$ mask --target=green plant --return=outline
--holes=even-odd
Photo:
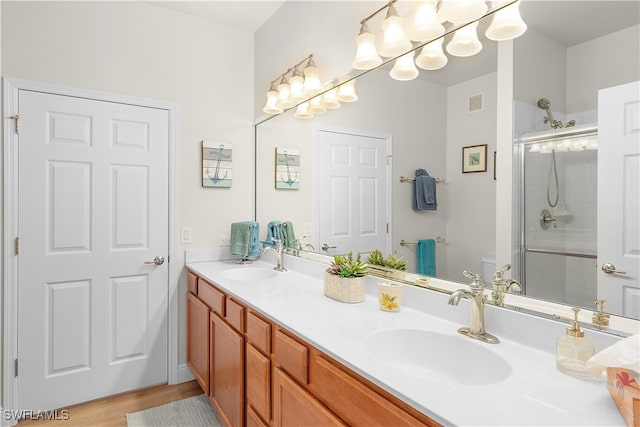
[[[403,257],[398,255],[395,252],[391,254],[385,259],[381,251],[376,249],[370,253],[368,259],[368,263],[374,265],[386,267],[398,270],[406,271],[407,267],[407,261],[403,259]]]
[[[332,261],[331,267],[327,271],[332,274],[347,278],[356,277],[361,277],[367,274],[367,264],[361,261],[361,257],[360,252],[354,260],[352,252],[349,252],[348,256],[336,255]]]

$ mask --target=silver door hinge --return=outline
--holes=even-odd
[[[17,358],[16,358],[14,362],[14,374],[16,378],[18,376],[19,362]]]
[[[389,223],[386,223],[386,232],[388,235],[389,231]]]
[[[15,119],[15,133],[17,134],[21,133],[20,132],[19,124],[20,116],[16,114],[17,115],[13,115],[9,117],[12,119]]]
[[[17,237],[15,239],[15,255],[19,255],[20,253],[20,239],[21,238]]]
[[[385,159],[386,164],[387,166],[390,162],[390,158],[391,160],[392,156],[391,154],[386,154]]]

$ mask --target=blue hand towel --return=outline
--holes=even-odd
[[[426,174],[422,174],[418,175],[418,171],[424,171],[419,169],[416,173],[416,177],[414,182],[413,205],[414,210],[437,210],[436,189],[436,179]]]
[[[417,246],[417,273],[434,277],[436,276],[435,251],[435,239],[423,239],[418,241]]]
[[[275,246],[274,239],[282,240],[282,232],[281,227],[282,225],[280,221],[274,221],[276,220],[269,222],[267,232],[267,236],[265,241],[264,246]]]
[[[233,254],[251,258],[258,257],[260,253],[259,242],[259,224],[254,221],[245,221],[231,224],[230,241],[230,252]]]
[[[289,248],[295,248],[296,244],[296,239],[294,231],[292,222],[288,221],[283,223],[282,224],[281,232],[282,234],[282,246]]]

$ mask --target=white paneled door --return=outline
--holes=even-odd
[[[18,386],[17,403],[20,409],[52,409],[167,381],[167,319],[168,279],[167,262],[161,262],[168,254],[168,110],[22,90],[19,94],[18,230],[20,249],[18,257]]]
[[[599,144],[598,151],[598,224],[598,297],[607,300],[606,310],[612,313],[636,318],[640,318],[640,107],[640,81],[606,89],[599,92],[598,107]]]
[[[326,254],[332,255],[348,253],[349,251],[367,253],[377,248],[384,253],[389,253],[389,235],[387,231],[387,224],[390,220],[388,171],[390,167],[387,163],[388,138],[379,136],[366,135],[359,132],[320,129],[316,132],[318,191],[318,203],[315,227],[318,232],[318,247]]]

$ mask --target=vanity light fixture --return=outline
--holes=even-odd
[[[322,104],[325,108],[330,109],[335,109],[340,108],[340,103],[337,97],[338,89],[334,87],[322,95]]]
[[[319,72],[313,60],[313,54],[310,54],[301,61],[289,68],[275,80],[271,82],[269,91],[267,93],[267,101],[263,109],[266,114],[280,114],[285,110],[293,107],[304,100],[323,91],[324,88],[319,78]],[[300,69],[304,63],[305,64],[302,74]],[[289,79],[286,77],[291,74]]]
[[[309,101],[306,101],[306,102],[299,104],[294,115],[294,117],[298,118],[299,119],[309,119],[313,118],[313,114],[312,114],[308,111],[309,105]]]
[[[308,112],[314,115],[322,114],[326,113],[327,109],[322,103],[322,94],[311,99],[309,102],[308,108]]]
[[[461,57],[473,56],[482,50],[482,44],[477,35],[478,20],[487,14],[489,2],[494,15],[491,24],[486,33],[486,37],[490,40],[498,41],[511,40],[523,34],[527,27],[519,14],[519,0],[496,0],[491,2],[480,0],[419,0],[413,13],[408,15],[413,17],[406,33],[402,26],[402,21],[394,6],[397,0],[392,0],[362,20],[360,32],[356,40],[357,48],[355,57],[352,63],[353,69],[366,71],[381,65],[380,56],[396,58],[396,63],[391,73],[392,77],[409,81],[417,71],[410,70],[403,55],[422,47],[421,52],[415,58],[415,65],[425,70],[437,70],[443,68],[449,61],[443,50],[443,42],[445,37],[449,40],[445,49],[451,55]],[[368,29],[367,22],[386,8],[387,14],[382,26],[384,32],[379,51],[376,51],[375,35]],[[446,31],[453,31],[453,36],[445,35]],[[406,72],[399,72],[402,67]]]

